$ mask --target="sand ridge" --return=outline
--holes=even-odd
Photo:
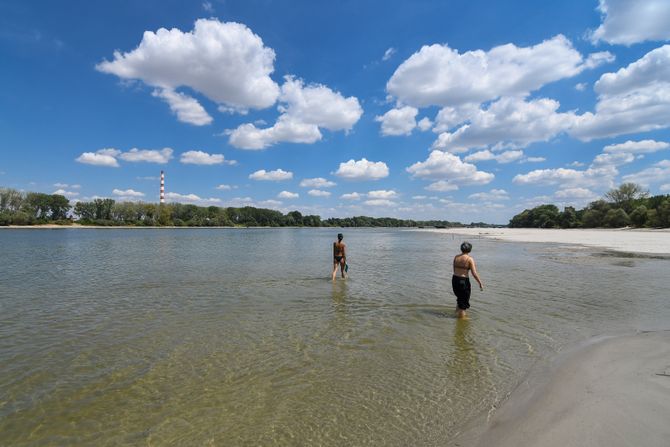
[[[506,241],[517,242],[576,244],[590,247],[594,247],[623,252],[666,255],[670,255],[670,229],[647,230],[641,229],[530,229],[505,228],[450,228],[446,229],[429,229],[417,230],[462,235],[469,238],[482,237]]]
[[[523,383],[492,417],[488,428],[474,445],[480,446],[519,447],[527,446],[560,447],[595,446],[640,446],[667,447],[670,443],[670,425],[667,420],[670,413],[670,331],[658,331],[604,339],[580,349],[556,366],[542,385]]]

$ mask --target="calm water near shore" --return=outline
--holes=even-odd
[[[451,260],[462,240],[451,235],[392,229],[63,229],[57,230],[0,230],[0,445],[406,445],[453,445],[457,433],[482,418],[514,388],[535,362],[548,359],[567,346],[596,335],[669,328],[670,261],[553,244],[525,244],[473,239],[474,255],[487,290],[473,292],[470,322],[452,318],[455,301],[451,291]],[[350,263],[350,279],[330,282],[332,242],[338,231],[344,231]]]

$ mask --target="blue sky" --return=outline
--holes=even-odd
[[[642,184],[653,194],[670,193],[670,3],[665,0],[631,1],[616,0],[548,2],[526,1],[291,1],[256,0],[67,2],[4,0],[0,10],[0,186],[65,195],[73,201],[100,197],[157,202],[159,172],[165,169],[167,201],[224,206],[248,205],[340,217],[362,215],[502,223],[521,210],[546,202],[581,207],[626,180]]]

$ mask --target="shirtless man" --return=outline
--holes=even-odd
[[[345,278],[346,254],[346,244],[342,243],[343,237],[342,233],[339,233],[337,236],[338,241],[333,243],[333,257],[334,255],[333,265],[332,280],[334,281],[336,279],[336,275],[338,264],[340,267],[342,278]]]
[[[453,264],[452,289],[457,298],[457,305],[456,314],[459,319],[467,319],[466,311],[470,306],[469,302],[471,290],[468,272],[471,271],[473,276],[478,283],[481,291],[483,291],[483,286],[476,269],[476,265],[474,260],[469,254],[473,246],[468,242],[461,243],[461,254],[454,257]]]

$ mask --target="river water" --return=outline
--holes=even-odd
[[[461,242],[459,236],[394,229],[7,229],[0,231],[0,445],[22,446],[53,445],[457,445],[459,433],[483,420],[507,396],[537,362],[545,361],[566,347],[596,335],[669,328],[670,261],[666,258],[638,257],[564,245],[508,243],[483,239],[470,240],[486,290],[474,289],[469,322],[453,319],[455,300],[451,291],[451,261]],[[338,231],[344,231],[351,277],[331,282],[332,244]]]

